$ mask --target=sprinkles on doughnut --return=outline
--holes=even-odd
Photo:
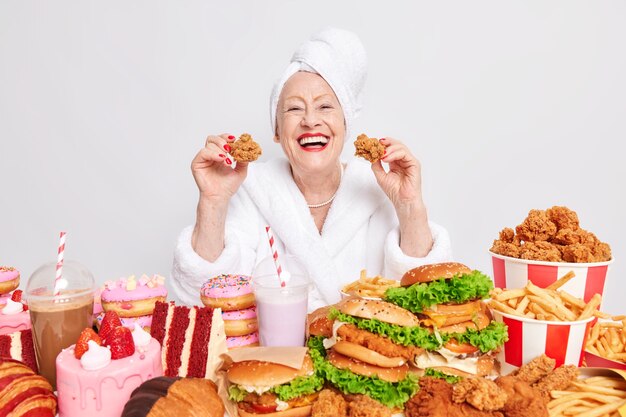
[[[258,331],[250,334],[242,336],[228,337],[226,339],[226,345],[229,350],[238,348],[259,346],[259,338]]]
[[[152,314],[156,301],[166,301],[167,292],[164,282],[164,278],[158,275],[151,277],[142,274],[142,278],[137,279],[133,276],[126,278],[122,278],[116,281],[106,281],[101,296],[102,308],[106,311],[114,311],[121,317],[135,317],[144,316]]]
[[[251,276],[241,275],[223,274],[210,279],[204,283],[201,289],[201,301],[206,306],[214,308],[220,308],[224,311],[231,311],[245,309],[252,307],[255,303],[254,295],[252,291]]]

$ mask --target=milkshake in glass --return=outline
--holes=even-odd
[[[287,255],[279,258],[284,272],[280,275],[287,278],[285,287],[281,287],[281,283],[278,277],[273,259],[269,257],[261,261],[254,270],[252,281],[256,302],[259,327],[260,346],[303,346],[305,341],[305,333],[308,298],[308,294],[312,285],[309,277],[301,263],[292,256]]]

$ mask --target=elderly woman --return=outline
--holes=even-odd
[[[366,76],[366,57],[362,44],[353,33],[337,29],[327,29],[315,35],[297,50],[284,74],[274,88],[270,102],[271,123],[275,133],[274,142],[281,146],[285,157],[264,163],[235,163],[226,156],[235,137],[229,133],[208,136],[205,144],[192,161],[192,172],[200,193],[195,226],[183,230],[177,243],[171,285],[182,302],[197,305],[200,287],[207,278],[224,273],[251,274],[256,264],[271,253],[264,226],[271,225],[279,254],[293,254],[303,263],[315,285],[309,301],[309,310],[339,301],[341,286],[357,278],[361,269],[367,269],[368,273],[399,279],[407,270],[423,264],[447,261],[452,257],[446,229],[429,222],[422,196],[420,164],[405,144],[394,138],[379,139],[387,149],[382,161],[389,166],[387,171],[379,161],[372,164],[353,158],[345,162],[339,159],[347,139],[353,139],[350,130],[360,109],[361,93]]]

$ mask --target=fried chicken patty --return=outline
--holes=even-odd
[[[424,349],[414,346],[401,346],[384,337],[376,335],[367,331],[359,329],[355,326],[351,324],[345,324],[338,328],[337,335],[343,340],[360,345],[388,357],[401,357],[411,361],[418,355],[422,353]]]

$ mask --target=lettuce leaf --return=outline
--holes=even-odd
[[[426,368],[424,372],[423,377],[431,377],[435,378],[442,379],[451,384],[459,383],[463,378],[459,376],[450,375],[440,371],[433,368]]]
[[[236,402],[242,402],[245,397],[248,393],[248,392],[241,388],[237,385],[231,385],[228,389],[229,396],[229,400]]]
[[[318,374],[312,374],[314,375],[298,377],[287,383],[274,387],[268,391],[277,395],[278,399],[282,401],[288,401],[295,398],[313,393],[322,389],[324,381]],[[248,392],[240,386],[233,384],[228,389],[230,401],[240,402],[244,399]]]
[[[490,292],[493,288],[493,283],[490,277],[474,269],[470,274],[458,275],[450,279],[442,279],[426,283],[416,283],[409,287],[388,288],[383,298],[387,301],[406,309],[414,313],[420,313],[432,305],[450,303],[464,303],[476,299],[483,299],[488,297]]]
[[[367,377],[356,374],[348,370],[344,370],[337,368],[325,359],[326,351],[322,343],[324,337],[319,336],[311,337],[308,341],[309,353],[314,363],[315,370],[318,375],[331,383],[342,392],[348,394],[365,394],[372,398],[389,407],[397,407],[402,408],[404,403],[410,399],[419,388],[418,381],[418,377],[410,373],[401,381],[394,383],[387,382],[377,377]]]
[[[417,346],[431,351],[438,350],[452,338],[461,343],[467,343],[478,348],[483,353],[489,352],[503,345],[508,338],[508,332],[505,324],[493,321],[485,328],[481,330],[469,329],[462,333],[436,333],[422,327],[405,327],[383,322],[376,319],[363,319],[344,314],[334,308],[330,310],[329,318],[352,324],[359,328],[388,338],[395,343],[404,346]]]
[[[313,393],[322,389],[324,382],[323,378],[316,374],[309,376],[304,376],[296,378],[288,383],[277,386],[271,389],[270,391],[276,394],[281,401],[288,401],[295,398]]]

